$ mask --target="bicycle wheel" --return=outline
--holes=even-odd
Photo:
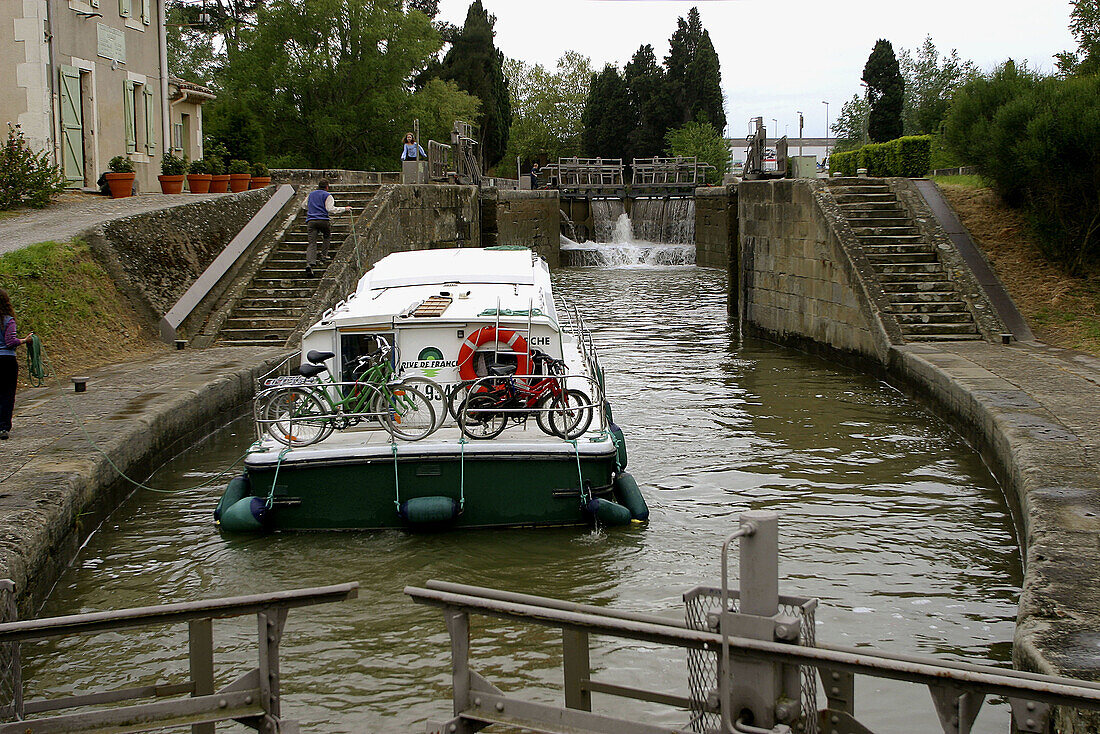
[[[491,410],[500,407],[496,399],[487,395],[476,394],[463,401],[458,410],[458,424],[463,434],[474,439],[493,439],[504,431],[508,421],[508,414]]]
[[[408,441],[421,440],[431,434],[436,428],[436,412],[430,401],[418,389],[401,383],[391,389],[384,389],[376,403],[376,412],[382,413],[387,428],[395,437]]]
[[[592,422],[595,408],[590,397],[580,390],[574,389],[569,389],[559,398],[554,400],[550,406],[556,409],[549,413],[549,422],[554,433],[568,440],[574,439],[585,433]]]
[[[413,376],[402,379],[401,384],[413,387],[424,395],[432,405],[435,411],[436,424],[433,428],[432,432],[438,429],[447,417],[448,413],[448,393],[440,384],[429,378],[420,376]]]
[[[539,399],[535,405],[536,411],[536,421],[539,428],[545,433],[552,436],[558,435],[550,423],[550,412],[545,409],[553,407],[553,396],[548,394]]]
[[[333,429],[328,413],[321,401],[311,390],[297,387],[274,392],[260,411],[267,433],[278,442],[290,447],[303,447],[322,441],[330,435]]]

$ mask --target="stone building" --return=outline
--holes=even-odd
[[[34,149],[49,151],[71,187],[93,186],[113,156],[128,155],[135,162],[139,191],[156,191],[161,156],[169,146],[192,156],[201,153],[201,113],[198,106],[214,96],[205,88],[170,78],[167,71],[164,0],[4,0],[0,5],[0,98],[0,132],[6,133],[6,123],[18,124]]]

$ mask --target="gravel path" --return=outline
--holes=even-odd
[[[47,208],[42,210],[28,209],[7,213],[0,218],[0,254],[14,251],[35,243],[47,241],[67,241],[86,229],[103,222],[127,216],[217,197],[223,194],[196,195],[192,194],[167,195],[159,194],[145,194],[119,199],[113,199],[99,195],[75,192],[65,192]]]

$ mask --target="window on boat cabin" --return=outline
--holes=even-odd
[[[518,356],[511,352],[511,347],[502,342],[497,344],[497,352],[493,352],[492,342],[479,348],[472,358],[475,373],[481,378],[490,374],[489,366],[493,364],[518,366]]]
[[[341,380],[345,382],[351,382],[355,381],[354,367],[359,358],[365,355],[372,354],[382,347],[383,340],[391,346],[395,346],[394,332],[373,333],[341,333],[340,342]],[[397,361],[396,348],[390,354],[390,363],[396,367]]]

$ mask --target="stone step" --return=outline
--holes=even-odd
[[[885,179],[881,178],[852,176],[843,176],[841,177],[833,177],[826,180],[827,185],[841,187],[845,186],[880,185],[887,185]]]
[[[227,319],[222,328],[223,333],[231,331],[246,329],[250,330],[267,329],[274,331],[290,331],[298,324],[299,318],[292,316],[257,318],[249,318],[239,317],[236,313]]]
[[[924,262],[911,263],[905,262],[877,262],[873,263],[876,270],[880,276],[917,275],[932,275],[936,277],[943,277],[944,269],[938,261],[930,262]]]
[[[270,340],[260,339],[231,339],[217,338],[216,345],[223,346],[274,347],[284,346],[286,339],[284,338],[280,339],[276,338]]]
[[[866,253],[867,258],[875,265],[897,264],[908,263],[912,264],[919,263],[939,263],[935,252],[924,250],[914,250],[909,252],[894,253],[870,252]]]
[[[861,243],[863,250],[869,255],[895,255],[925,253],[935,253],[935,249],[930,245],[924,242],[918,243],[905,243],[877,244]]]
[[[266,296],[243,296],[238,302],[237,306],[238,310],[249,309],[260,309],[279,308],[298,313],[302,312],[312,299],[310,296],[284,296],[264,295]]]
[[[284,286],[270,286],[258,284],[254,281],[242,295],[242,298],[264,299],[275,298],[312,298],[316,291],[316,282],[305,281],[307,282],[296,281],[294,285]]]
[[[284,305],[279,305],[277,301],[272,300],[261,306],[237,306],[233,311],[229,320],[242,319],[249,320],[264,319],[299,318],[304,311],[307,301],[295,307]]]
[[[858,193],[839,193],[835,194],[835,198],[840,205],[858,203],[862,204],[871,203],[885,203],[896,204],[897,200],[895,195],[891,192],[878,193],[876,192],[862,192]]]
[[[843,185],[835,185],[830,187],[835,195],[857,194],[864,193],[874,193],[883,194],[892,192],[889,186],[885,184],[876,184],[875,183],[862,185],[849,184]]]
[[[961,303],[958,292],[951,290],[943,291],[893,292],[888,294],[893,305],[902,307],[911,305],[924,304],[953,303]]]
[[[870,210],[866,211],[858,211],[846,210],[845,214],[851,226],[906,226],[911,224],[910,219],[901,211]]]
[[[881,225],[873,220],[858,220],[855,222],[850,222],[850,225],[857,236],[861,237],[872,236],[920,236],[919,230],[915,227],[907,225]]]
[[[895,317],[904,328],[915,325],[930,325],[937,324],[941,325],[972,324],[973,320],[969,311],[939,311],[930,313],[918,312],[911,312],[895,313]]]
[[[902,331],[904,335],[920,335],[924,336],[937,335],[954,335],[977,334],[976,326],[972,322],[968,323],[932,323],[906,324],[902,325]]]
[[[914,294],[926,292],[952,292],[953,284],[943,279],[941,274],[925,276],[917,276],[908,274],[895,277],[893,276],[880,276],[880,285],[887,294],[895,293]],[[941,279],[936,280],[938,275]]]
[[[975,331],[974,333],[956,334],[918,334],[904,333],[904,336],[907,341],[918,342],[953,341],[968,341],[979,340],[983,338],[980,334]]]
[[[219,333],[220,339],[233,340],[246,340],[251,341],[284,343],[289,336],[292,329],[267,329],[263,328],[253,329],[240,328],[228,329],[224,328]]]
[[[897,216],[905,216],[904,211],[896,201],[862,201],[858,202],[837,202],[847,216],[852,216],[851,212],[876,211],[886,211],[895,212]]]
[[[900,302],[891,300],[889,310],[893,313],[901,315],[906,314],[932,314],[962,312],[966,310],[966,305],[960,300],[948,300],[927,302],[921,301],[908,301]],[[956,294],[947,294],[953,296]]]
[[[908,235],[888,236],[871,235],[867,236],[862,236],[858,238],[861,245],[887,245],[910,244],[919,244],[923,243],[923,238],[918,235]]]
[[[298,279],[309,281],[310,277],[305,274],[305,265],[300,268],[285,268],[265,267],[258,272],[254,282],[258,283],[275,280],[283,280],[294,281]],[[318,266],[313,269],[315,274],[313,277],[319,280],[321,274],[324,270],[324,266]]]
[[[308,289],[312,294],[320,281],[320,272],[316,271],[312,278],[305,276],[303,272],[296,271],[296,277],[290,278],[254,278],[252,286],[266,291],[279,290],[286,292],[293,290]]]

